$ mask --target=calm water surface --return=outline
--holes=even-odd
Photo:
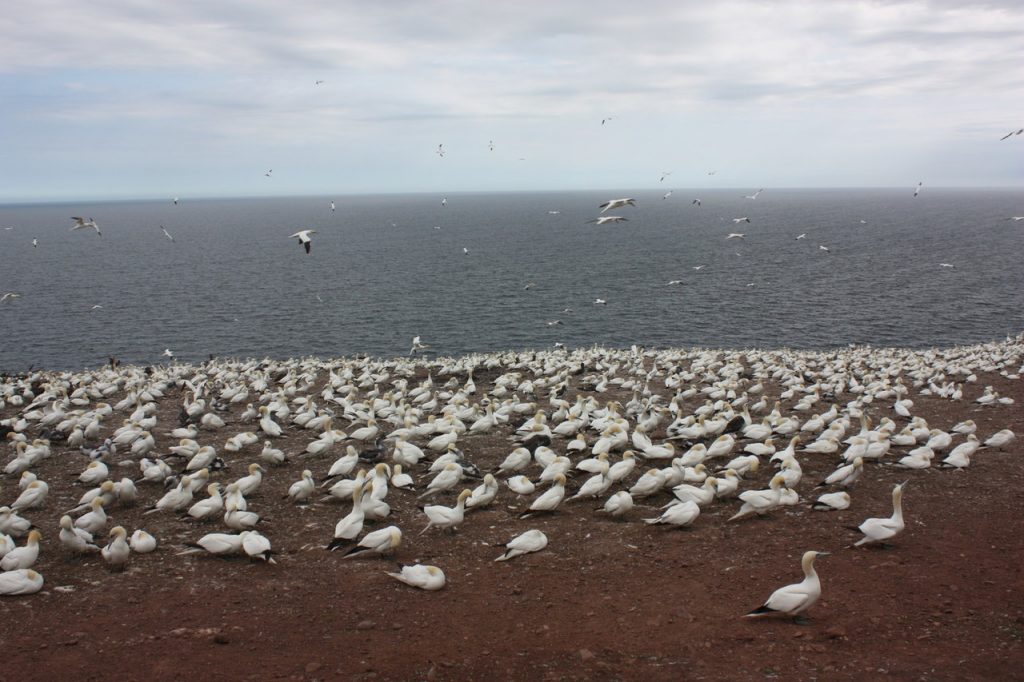
[[[611,193],[451,194],[444,208],[438,195],[399,195],[249,199],[0,206],[0,234],[0,292],[16,291],[22,298],[0,304],[0,370],[23,370],[29,366],[74,369],[101,364],[112,354],[126,362],[157,363],[165,347],[186,361],[218,356],[391,355],[407,353],[415,334],[440,353],[589,345],[834,347],[851,343],[921,347],[992,340],[1024,329],[1024,223],[1004,220],[1024,213],[1024,190],[926,190],[915,200],[909,190],[768,190],[751,202],[738,190],[654,192],[627,192],[639,205],[613,211],[630,222],[601,226],[588,224]],[[103,233],[69,231],[71,214],[95,217]],[[309,256],[288,235],[306,227],[318,230]],[[162,236],[161,224],[175,237],[173,243]],[[725,239],[730,232],[746,233],[744,239]],[[747,216],[752,222],[735,225],[731,219]]]

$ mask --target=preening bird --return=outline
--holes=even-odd
[[[548,543],[548,538],[541,530],[531,529],[505,543],[506,551],[502,555],[495,559],[495,561],[503,561],[528,553],[536,552],[545,548]]]
[[[410,586],[429,591],[439,590],[444,587],[446,579],[442,570],[436,566],[416,564],[417,565],[401,566],[400,572],[387,572],[387,575]]]

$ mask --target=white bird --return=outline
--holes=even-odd
[[[300,245],[304,247],[307,254],[309,254],[311,249],[311,239],[310,235],[316,233],[316,230],[308,229],[306,230],[302,230],[290,235],[290,238],[297,238]]]
[[[520,515],[520,518],[526,518],[535,513],[550,512],[555,510],[564,499],[566,478],[564,474],[555,474],[552,484],[547,491],[534,500],[528,511]]]
[[[440,590],[444,587],[446,580],[443,571],[437,566],[416,564],[401,567],[400,572],[386,572],[387,575],[410,586],[430,591]]]
[[[812,505],[812,509],[820,511],[833,511],[846,509],[850,506],[851,500],[850,495],[844,491],[829,493],[821,495]]]
[[[302,478],[294,483],[290,486],[286,497],[294,503],[298,503],[307,502],[310,498],[315,490],[315,482],[313,479],[311,471],[307,469],[302,471]]]
[[[173,242],[175,241],[173,237],[167,230],[164,226],[161,225],[160,227],[162,231],[165,236],[169,241]]]
[[[195,543],[185,543],[190,548],[177,554],[184,555],[206,552],[218,556],[242,553],[242,536],[238,534],[218,533],[211,533],[203,536]]]
[[[752,514],[764,515],[779,506],[781,501],[784,482],[784,478],[781,474],[777,474],[771,479],[768,490],[749,490],[740,494],[739,498],[743,503],[739,511],[727,520],[731,521],[741,519]]]
[[[535,493],[535,485],[527,476],[521,475],[517,475],[509,478],[506,482],[510,489],[517,494],[522,495],[529,495]]]
[[[745,198],[752,200],[755,200],[759,195],[761,193],[764,191],[763,188],[761,188],[751,195],[744,195],[744,199]]]
[[[402,531],[396,526],[392,525],[367,534],[362,538],[358,544],[343,551],[343,558],[362,556],[385,555],[391,553],[400,546],[402,539]]]
[[[460,482],[463,476],[463,470],[461,466],[454,462],[449,462],[444,467],[429,483],[425,492],[419,496],[419,500],[432,496],[437,493],[452,489]]]
[[[803,581],[777,589],[772,594],[762,606],[746,614],[749,617],[761,616],[776,613],[780,613],[794,617],[797,622],[802,622],[801,614],[814,605],[821,595],[821,585],[817,574],[814,569],[814,560],[820,556],[829,556],[829,552],[806,551],[803,555],[801,563],[804,574]]]
[[[633,507],[633,496],[626,491],[620,491],[604,501],[604,506],[596,509],[593,511],[604,511],[614,516],[621,516],[629,512]]]
[[[588,224],[593,224],[602,225],[610,223],[628,222],[627,218],[620,216],[601,216],[592,220],[588,221],[587,220]]]
[[[802,233],[795,238],[797,240],[799,240],[806,239],[807,235],[806,233]]]
[[[981,443],[974,434],[969,434],[967,441],[956,446],[942,462],[943,465],[960,469],[969,466],[970,462],[970,457],[981,447]]]
[[[39,554],[39,541],[42,536],[38,530],[34,529],[28,533],[25,545],[21,546],[9,551],[0,561],[0,570],[5,571],[11,571],[31,568],[37,559]]]
[[[902,531],[905,526],[902,511],[902,498],[903,488],[907,482],[895,485],[892,493],[893,513],[891,517],[885,518],[869,518],[857,527],[866,536],[856,542],[853,546],[860,546],[865,544],[882,543],[894,537]]]
[[[444,529],[450,529],[454,532],[464,519],[465,505],[466,500],[473,494],[471,490],[465,488],[458,496],[456,505],[452,508],[441,505],[428,505],[423,507],[423,512],[428,518],[428,524],[420,534],[424,533],[431,527],[436,527]]]
[[[819,249],[828,253],[830,253],[830,248],[823,245],[819,245]]]
[[[122,526],[116,526],[109,531],[110,540],[107,545],[100,551],[103,558],[107,563],[111,570],[122,571],[126,564],[131,553],[131,550],[126,540],[127,534],[125,530]]]
[[[744,239],[746,235],[744,234],[746,233],[729,233],[727,237],[727,239]]]
[[[659,517],[648,519],[642,519],[647,524],[665,524],[680,527],[690,526],[696,518],[700,515],[700,506],[695,502],[689,499],[689,501],[674,503],[669,505]]]
[[[74,553],[79,554],[89,551],[97,551],[101,548],[94,544],[92,535],[86,531],[75,527],[70,516],[64,515],[60,520],[59,524],[61,529],[58,536],[59,541],[66,547]]]
[[[0,595],[11,596],[32,594],[41,591],[43,584],[43,577],[37,572],[31,569],[19,569],[0,574]]]
[[[142,529],[138,529],[134,531],[129,540],[129,545],[132,551],[139,554],[152,553],[157,547],[157,541],[154,536]]]
[[[483,482],[473,490],[471,495],[466,501],[466,509],[476,508],[479,509],[487,506],[493,501],[499,489],[499,484],[493,475],[489,473],[484,476]]]
[[[98,236],[101,236],[101,233],[96,222],[91,217],[87,219],[80,217],[70,217],[77,223],[70,229],[73,231],[85,228],[94,228]]]
[[[272,557],[272,550],[270,540],[258,532],[259,531],[244,531],[239,535],[242,539],[242,549],[245,554],[251,558],[256,559],[260,559],[271,564],[276,564],[276,562]]]
[[[829,475],[820,485],[837,485],[841,487],[849,487],[858,480],[862,473],[864,461],[862,457],[857,455],[851,463],[838,468]]]
[[[917,197],[919,194],[922,188],[922,182],[919,182],[914,190],[913,197]]]
[[[506,551],[493,561],[504,561],[525,554],[539,551],[545,548],[548,543],[548,538],[541,530],[532,529],[523,533],[504,544]]]
[[[622,198],[618,199],[613,199],[605,202],[599,205],[603,213],[609,210],[614,210],[614,209],[627,206],[627,205],[636,207],[636,200],[632,198]]]
[[[751,223],[750,218],[748,217],[741,217],[739,218],[733,218],[732,221],[736,224],[738,224],[742,222]]]
[[[988,447],[993,447],[1001,449],[1015,439],[1015,435],[1013,431],[1009,429],[1004,429],[997,432],[984,441],[984,445]]]
[[[606,299],[597,298],[593,301],[595,305],[606,305],[607,303]]]

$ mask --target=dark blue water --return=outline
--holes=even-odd
[[[44,205],[0,206],[0,242],[0,292],[21,292],[21,298],[0,304],[0,370],[22,370],[29,366],[74,369],[103,363],[112,354],[127,362],[158,362],[165,347],[186,361],[218,356],[405,355],[415,334],[439,353],[588,345],[831,347],[854,343],[920,347],[992,340],[1024,329],[1024,223],[1004,220],[1024,213],[1024,190],[924,190],[916,200],[908,190],[768,190],[753,201],[740,197],[751,190],[677,191],[665,201],[661,192],[452,194],[445,208],[435,195],[288,198]],[[636,196],[639,206],[615,210],[630,222],[600,226],[585,223],[598,215],[598,204],[615,196]],[[95,217],[104,235],[69,230],[71,214]],[[288,235],[305,227],[317,230],[309,256]],[[729,232],[746,232],[746,239],[725,239]],[[173,244],[162,235],[161,224],[176,238]],[[744,216],[753,222],[734,225],[732,218]]]

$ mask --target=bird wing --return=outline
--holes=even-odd
[[[799,609],[807,602],[810,596],[801,584],[787,586],[780,588],[773,593],[765,603],[766,607],[775,611],[787,613],[791,613]]]

